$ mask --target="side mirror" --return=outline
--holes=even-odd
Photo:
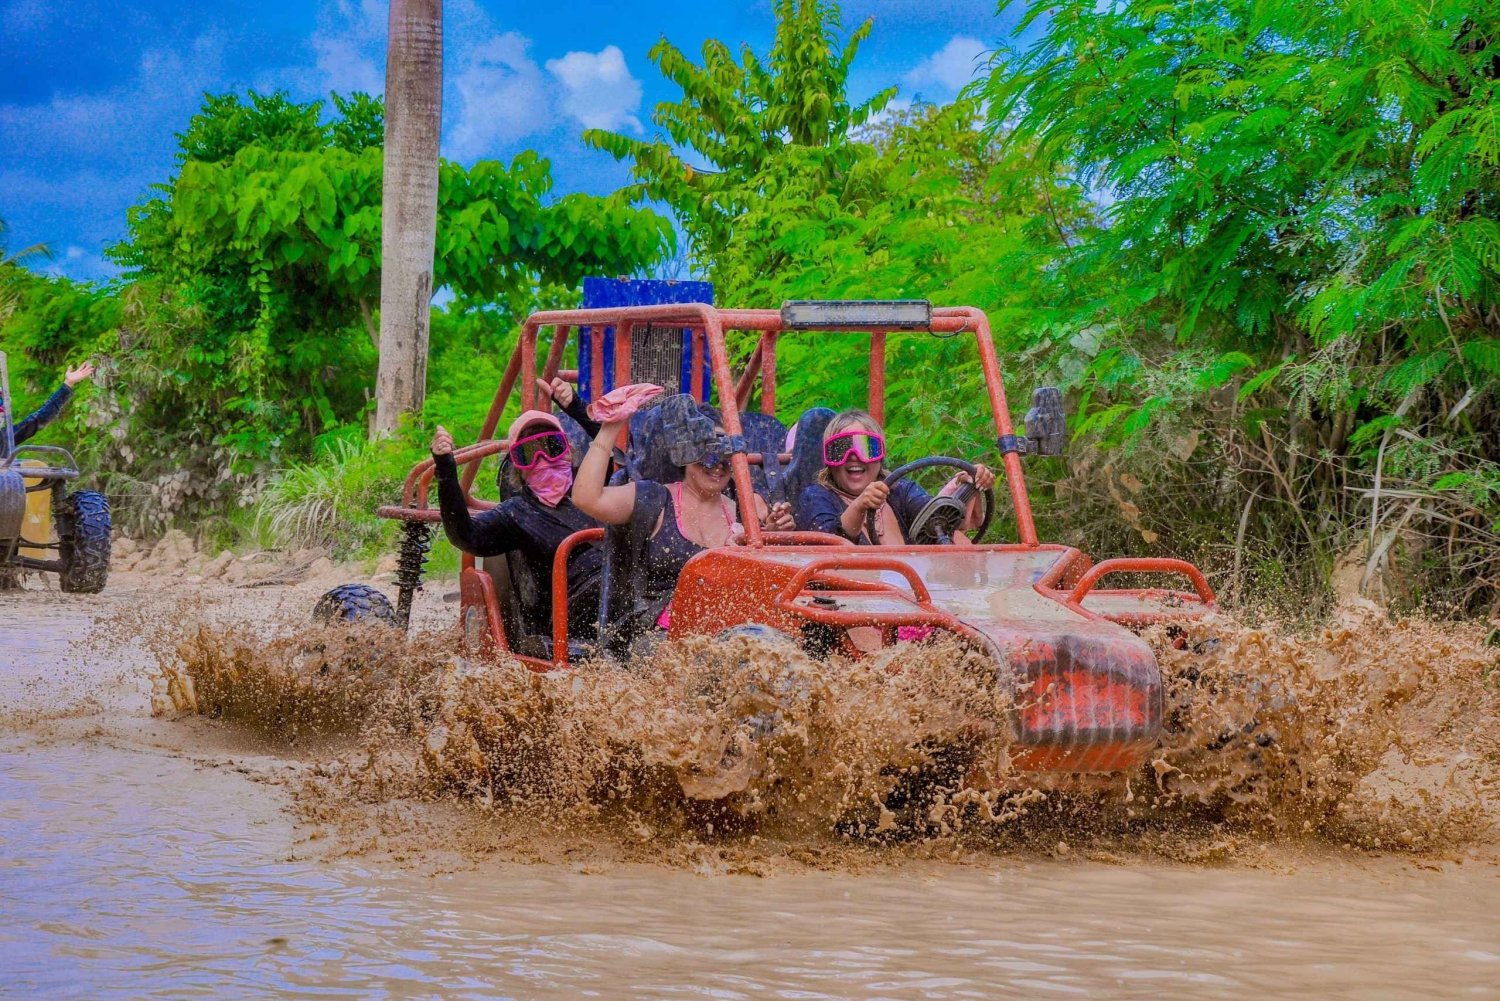
[[[1060,390],[1055,387],[1038,387],[1033,394],[1032,407],[1025,416],[1026,439],[1026,452],[1044,456],[1060,456],[1064,452],[1067,434],[1066,415]]]

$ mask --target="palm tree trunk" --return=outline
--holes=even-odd
[[[391,0],[388,27],[383,194],[382,265],[376,413],[373,431],[377,435],[393,431],[401,414],[421,410],[425,393],[437,205],[442,83],[442,0]]]

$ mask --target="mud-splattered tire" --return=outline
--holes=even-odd
[[[56,504],[54,515],[59,541],[59,555],[63,568],[58,579],[62,592],[94,594],[102,591],[106,583],[110,566],[112,526],[109,503],[104,494],[92,491],[79,491],[65,496]]]
[[[345,584],[334,588],[322,595],[313,609],[313,620],[320,623],[343,622],[347,623],[366,622],[395,625],[396,617],[389,599],[376,588],[361,584]]]

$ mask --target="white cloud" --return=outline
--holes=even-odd
[[[462,57],[456,74],[452,77],[457,103],[444,144],[447,152],[459,159],[472,159],[495,151],[496,147],[542,130],[551,122],[550,99],[545,77],[527,52],[529,40],[516,32],[507,32],[480,43]]]
[[[914,101],[898,96],[889,101],[883,108],[869,119],[867,123],[868,127],[876,128],[887,124],[899,117],[912,109]]]
[[[955,94],[973,79],[981,65],[980,61],[989,49],[984,43],[972,37],[960,35],[952,38],[939,50],[922,61],[905,76],[903,82],[915,91],[924,88],[936,88],[946,95]]]
[[[627,127],[639,134],[644,129],[635,113],[639,110],[642,97],[642,84],[631,75],[619,46],[609,45],[597,53],[574,51],[545,63],[546,68],[561,84],[562,92],[559,102],[562,111],[576,119],[586,128],[616,129]]]
[[[384,0],[336,0],[335,4],[320,11],[319,26],[310,39],[321,84],[320,93],[335,91],[343,94],[358,91],[374,94],[383,93],[384,78],[383,65],[389,6]]]
[[[360,91],[378,96],[383,93],[388,0],[323,0],[319,5],[316,28],[306,41],[312,61],[272,68],[257,74],[252,86],[263,92],[284,88],[300,99],[326,99],[330,91],[345,94]]]
[[[321,91],[345,94],[360,91],[371,94],[383,93],[383,73],[374,58],[360,51],[358,43],[350,39],[314,36],[312,42],[316,58],[316,68],[322,79]]]
[[[50,262],[36,262],[40,272],[54,276],[93,281],[106,280],[117,276],[121,270],[119,266],[99,253],[77,245],[69,245],[61,254],[55,254]]]

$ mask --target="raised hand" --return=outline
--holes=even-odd
[[[451,455],[454,450],[454,442],[452,436],[443,426],[439,425],[436,429],[431,445],[431,452],[435,455]]]
[[[544,397],[548,397],[554,401],[558,407],[564,410],[572,404],[575,394],[573,387],[559,376],[549,382],[540,378],[535,379],[538,390]]]
[[[95,372],[95,367],[92,361],[86,361],[76,368],[67,370],[64,379],[65,385],[71,388],[81,382],[91,378]]]

